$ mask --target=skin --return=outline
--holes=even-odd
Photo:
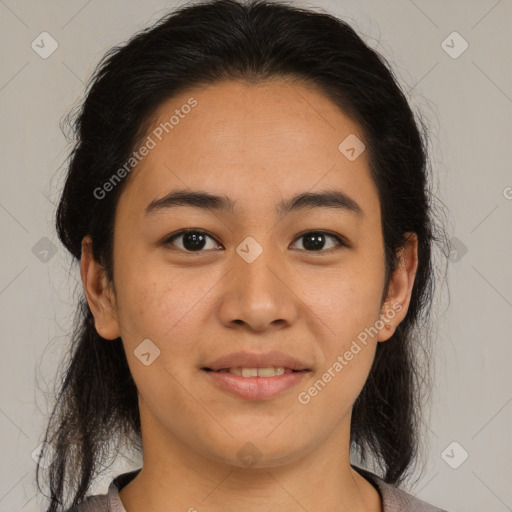
[[[122,337],[128,363],[138,389],[144,451],[142,472],[119,493],[127,512],[224,511],[244,509],[252,511],[381,511],[382,505],[377,489],[350,467],[349,446],[351,409],[367,378],[378,344],[387,341],[407,312],[417,266],[417,239],[412,233],[392,278],[384,306],[381,301],[385,283],[384,251],[378,193],[369,171],[368,150],[351,162],[337,148],[350,133],[365,141],[360,128],[315,87],[281,79],[256,85],[229,81],[187,91],[161,105],[154,119],[155,128],[193,95],[199,103],[134,169],[118,202],[114,231],[114,283],[109,283],[101,266],[92,257],[89,237],[84,237],[81,263],[82,279],[98,333],[108,340]],[[200,368],[219,356],[243,349],[256,352],[277,349],[307,361],[313,371],[306,375],[300,385],[269,400],[253,402],[231,396],[213,386]],[[228,196],[237,203],[234,213],[180,206],[145,217],[145,206],[175,189],[199,190]],[[339,189],[359,203],[364,215],[332,208],[316,208],[276,217],[275,204],[300,192]],[[394,316],[341,371],[306,406],[298,402],[297,395],[312,386],[363,331],[394,307]],[[165,244],[165,238],[185,228],[198,228],[211,235],[201,253],[185,250],[182,237]],[[344,236],[351,246],[341,246],[328,237],[322,252],[307,249],[304,230],[326,231]],[[144,339],[149,339],[161,350],[160,356],[146,367],[133,353]],[[264,252],[249,264],[235,250],[248,235],[256,239]],[[254,467],[246,467],[236,454],[249,441],[261,452],[261,458]]]

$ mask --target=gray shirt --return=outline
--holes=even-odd
[[[376,475],[359,467],[351,466],[357,471],[366,479],[378,490],[383,504],[383,512],[447,512],[447,511],[429,504],[415,497],[401,489],[393,485],[387,483]],[[90,496],[75,507],[71,508],[66,512],[126,512],[126,511],[119,497],[119,491],[133,479],[141,469],[138,469],[133,471],[121,474],[112,480],[106,494]]]

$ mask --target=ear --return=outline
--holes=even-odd
[[[101,337],[111,340],[118,338],[120,333],[116,310],[115,296],[112,285],[108,282],[104,268],[95,259],[92,252],[92,240],[88,235],[82,239],[81,268],[81,276],[87,300],[94,317],[94,321],[96,330]]]
[[[379,331],[377,338],[378,341],[386,341],[392,336],[396,328],[406,316],[410,301],[418,264],[418,241],[416,233],[409,233],[405,236],[407,240],[405,245],[399,252],[399,261],[397,267],[392,276],[389,285],[387,297],[381,311],[381,319],[384,325]]]

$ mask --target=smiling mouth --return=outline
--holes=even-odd
[[[264,367],[252,368],[244,367],[226,368],[215,370],[205,367],[201,369],[208,372],[225,373],[229,373],[247,378],[254,377],[274,377],[291,373],[304,373],[310,370],[295,370],[283,367]]]

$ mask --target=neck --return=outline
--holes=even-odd
[[[243,467],[212,459],[200,453],[201,447],[187,447],[167,431],[155,435],[159,428],[151,428],[151,439],[145,438],[143,429],[144,460],[142,468],[136,477],[118,493],[127,512],[173,512],[194,511],[224,512],[243,508],[255,512],[267,512],[272,509],[288,512],[303,510],[319,512],[381,512],[382,506],[378,490],[351,467],[347,432],[348,427],[335,430],[327,441],[315,449],[287,461],[268,460],[263,456],[253,467]]]

